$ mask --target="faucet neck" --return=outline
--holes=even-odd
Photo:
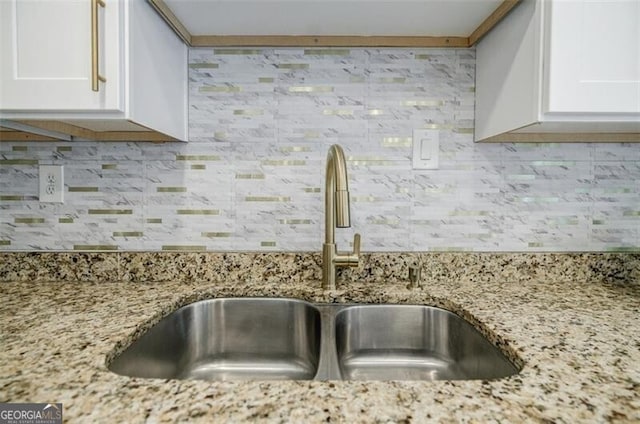
[[[350,219],[348,181],[344,154],[340,146],[334,144],[328,151],[325,180],[325,242],[323,246],[323,276],[322,285],[324,289],[335,290],[336,267],[353,267],[358,266],[360,259],[360,234],[355,234],[354,239],[354,251],[350,254],[342,254],[338,252],[335,242],[335,227],[350,227]]]
[[[338,145],[332,145],[328,152],[326,165],[325,184],[325,244],[335,244],[335,227],[343,228],[350,226],[349,196],[348,189],[348,181],[346,163],[342,148]]]

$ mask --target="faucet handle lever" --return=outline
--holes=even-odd
[[[356,233],[354,236],[353,248],[353,252],[349,253],[335,253],[335,256],[333,258],[333,262],[336,266],[347,267],[357,267],[360,262],[360,251],[361,239],[360,234]]]
[[[354,255],[359,258],[361,249],[361,237],[359,233],[355,233],[354,237],[353,248],[353,255]]]

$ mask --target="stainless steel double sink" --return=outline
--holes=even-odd
[[[520,371],[503,354],[464,319],[446,310],[428,306],[385,304],[357,305],[333,304],[312,304],[301,300],[278,298],[220,298],[192,303],[169,314],[135,341],[108,365],[111,371],[125,376],[170,379],[238,380],[430,380],[495,379],[515,374]]]

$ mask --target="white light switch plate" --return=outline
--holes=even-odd
[[[413,131],[413,150],[412,169],[438,169],[439,163],[439,130],[417,129]]]
[[[64,183],[64,179],[63,166],[59,165],[41,165],[39,168],[39,198],[40,202],[63,203]]]

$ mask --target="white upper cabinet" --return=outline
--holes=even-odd
[[[1,64],[2,90],[1,109],[17,111],[58,110],[87,110],[118,109],[122,107],[119,89],[120,75],[118,65],[120,61],[119,25],[120,5],[116,3],[109,3],[108,7],[98,7],[98,24],[95,30],[98,43],[98,63],[100,75],[106,76],[108,83],[100,83],[99,91],[92,91],[92,45],[91,41],[92,27],[91,18],[92,0],[10,0],[0,2],[0,16],[2,60]]]
[[[476,116],[476,141],[640,141],[640,2],[635,0],[537,0],[523,2],[477,45]]]
[[[0,47],[2,51],[0,66],[0,117],[6,125],[19,121],[20,125],[32,123],[41,129],[68,132],[78,127],[78,138],[90,138],[94,132],[96,139],[114,139],[114,131],[130,139],[143,138],[153,132],[186,141],[187,85],[187,48],[146,1],[136,0],[1,0],[0,5]]]
[[[627,112],[640,113],[640,2],[636,0],[612,1],[556,1],[548,3],[547,53],[545,74],[548,79],[545,92],[544,112],[582,112],[622,113]]]

